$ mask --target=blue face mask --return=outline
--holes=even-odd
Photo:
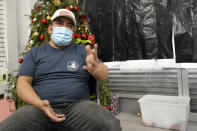
[[[53,29],[53,33],[51,37],[52,39],[55,43],[56,44],[59,46],[66,46],[70,44],[72,40],[72,38],[73,32],[70,30],[64,27],[54,27]]]

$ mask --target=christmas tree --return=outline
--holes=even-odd
[[[78,0],[38,0],[35,4],[33,10],[32,8],[31,13],[29,17],[31,21],[30,28],[31,26],[31,32],[29,38],[28,43],[25,48],[25,51],[21,53],[19,61],[19,63],[22,63],[25,56],[28,51],[32,48],[46,43],[50,41],[50,36],[48,32],[48,25],[51,24],[51,17],[56,10],[59,9],[63,9],[61,8],[67,9],[73,12],[75,15],[77,23],[75,32],[74,37],[74,41],[79,44],[92,45],[94,45],[95,41],[95,38],[93,34],[92,35],[89,29],[90,23],[85,14],[83,10],[79,7],[78,2]],[[12,75],[8,75],[7,81],[10,88],[7,88],[12,92],[12,96],[16,103],[16,108],[18,108],[26,104],[17,96],[16,91],[16,86],[17,78]],[[107,86],[105,82],[99,82],[100,90],[100,95],[101,105],[105,106],[110,104],[111,93]],[[92,95],[94,96],[91,96],[91,99],[96,99],[96,95]]]
[[[45,0],[39,0],[35,3],[34,7],[31,12],[31,15],[29,16],[32,22],[30,26],[31,28],[31,33],[29,39],[28,44],[25,49],[26,50],[22,53],[22,57],[19,61],[20,62],[22,62],[22,58],[26,55],[27,51],[36,46],[38,46],[47,42],[50,41],[50,36],[47,31],[48,31],[48,25],[51,24],[51,17],[56,10],[62,8],[63,8],[67,9],[71,11],[75,14],[77,23],[76,28],[76,30],[74,36],[75,37],[74,40],[76,43],[82,44],[86,44],[93,45],[95,40],[95,39],[94,35],[91,34],[89,28],[90,25],[88,24],[90,23],[86,17],[85,13],[83,11],[78,5],[78,1],[76,0],[49,0],[51,1]]]

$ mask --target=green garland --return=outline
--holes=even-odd
[[[100,101],[102,106],[107,106],[108,108],[111,104],[112,93],[111,92],[108,86],[107,87],[107,83],[110,81],[105,81],[107,82],[99,82],[100,96]]]

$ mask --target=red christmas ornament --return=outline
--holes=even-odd
[[[73,9],[74,11],[78,11],[79,10],[78,6],[74,6]]]
[[[87,35],[86,34],[82,34],[81,36],[83,39],[87,39]]]
[[[39,6],[35,6],[34,8],[35,10],[39,10]]]
[[[17,61],[20,63],[24,62],[23,61],[23,59],[21,58]]]
[[[110,104],[109,109],[111,111],[113,111],[113,108]]]
[[[69,7],[67,7],[64,9],[71,10],[71,8]]]
[[[91,42],[91,44],[95,44],[95,36],[93,34],[89,34],[88,36],[88,40],[92,41]]]
[[[118,119],[119,124],[120,123],[120,119]]]
[[[82,36],[80,34],[76,34],[75,32],[74,37],[76,38],[80,38]]]
[[[32,24],[34,22],[34,18],[32,18]]]
[[[41,34],[40,36],[40,40],[44,40],[44,35]]]
[[[87,19],[86,15],[82,14],[84,15],[82,15],[79,17],[83,20],[86,20]]]
[[[47,22],[47,20],[46,19],[42,19],[41,23],[44,24],[48,23]]]
[[[88,25],[91,25],[91,22],[89,20]]]
[[[107,109],[107,105],[104,105],[104,108]]]

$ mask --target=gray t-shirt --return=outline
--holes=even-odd
[[[42,45],[31,49],[27,54],[22,63],[20,69],[18,76],[29,76],[33,77],[33,81],[32,86],[41,99],[45,100],[49,100],[51,104],[55,104],[67,102],[72,102],[84,99],[89,99],[89,91],[88,80],[90,76],[87,70],[83,70],[83,65],[86,65],[86,56],[87,56],[84,45],[79,45],[73,42],[69,46],[63,49],[58,49],[54,48],[48,43]]]

